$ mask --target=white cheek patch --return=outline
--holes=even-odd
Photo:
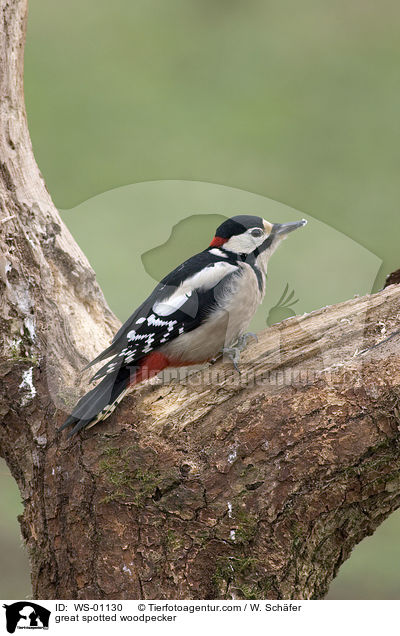
[[[243,234],[232,236],[224,245],[224,249],[240,254],[249,254],[262,244],[268,237],[264,234],[260,237],[252,237],[249,233],[245,232]]]

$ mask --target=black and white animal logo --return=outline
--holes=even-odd
[[[37,604],[30,601],[21,601],[9,605],[5,604],[2,606],[5,608],[6,618],[6,626],[7,630],[10,634],[14,633],[16,629],[48,629],[49,621],[51,612],[47,609]]]

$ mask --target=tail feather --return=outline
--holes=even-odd
[[[67,436],[70,437],[89,425],[92,426],[100,421],[105,419],[110,415],[129,389],[131,373],[129,368],[123,367],[106,377],[95,387],[81,398],[70,415],[58,430],[61,431],[70,426],[73,427]]]
[[[133,387],[129,386],[124,390],[123,390],[119,396],[110,404],[105,407],[98,415],[96,418],[87,425],[87,428],[91,428],[98,423],[107,419],[114,411],[118,405],[130,390]]]
[[[152,352],[134,365],[122,366],[109,373],[90,391],[81,398],[70,415],[57,431],[62,431],[68,427],[72,427],[68,434],[68,438],[85,428],[89,428],[108,418],[131,388],[136,384],[152,377],[168,366],[174,366],[171,361],[163,354],[159,352]],[[179,367],[179,361],[175,362]]]
[[[102,352],[95,358],[91,361],[84,367],[83,367],[82,371],[84,371],[101,361],[111,357],[112,356],[116,353],[115,347],[112,343],[109,347]]]

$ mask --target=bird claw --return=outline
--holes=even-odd
[[[239,363],[240,357],[241,349],[235,346],[236,347],[226,347],[222,349],[222,353],[228,357],[232,363],[236,371],[240,374],[241,372],[238,366],[238,361]]]
[[[240,351],[244,350],[247,346],[248,342],[252,339],[254,339],[257,343],[258,341],[258,337],[255,333],[251,332],[249,332],[242,334],[238,339],[237,344],[235,345]]]
[[[232,363],[236,371],[241,374],[238,364],[240,359],[241,352],[245,349],[247,345],[249,340],[254,339],[258,342],[258,338],[257,335],[251,332],[247,332],[249,333],[242,334],[238,339],[235,345],[236,346],[226,347],[221,350],[223,354],[228,356]]]

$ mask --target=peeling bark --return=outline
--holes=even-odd
[[[110,419],[69,442],[55,431],[74,402],[83,379],[77,371],[107,344],[119,324],[107,306],[89,264],[60,219],[34,160],[25,117],[22,83],[22,64],[27,0],[1,0],[0,61],[2,72],[0,85],[0,450],[19,486],[24,503],[21,528],[30,553],[34,597],[49,598],[320,598],[356,543],[373,531],[400,504],[399,413],[400,379],[400,339],[382,340],[397,328],[400,314],[400,288],[394,285],[378,293],[290,319],[269,329],[244,353],[241,377],[222,361],[184,379],[137,387]],[[382,345],[360,353],[381,340]]]

